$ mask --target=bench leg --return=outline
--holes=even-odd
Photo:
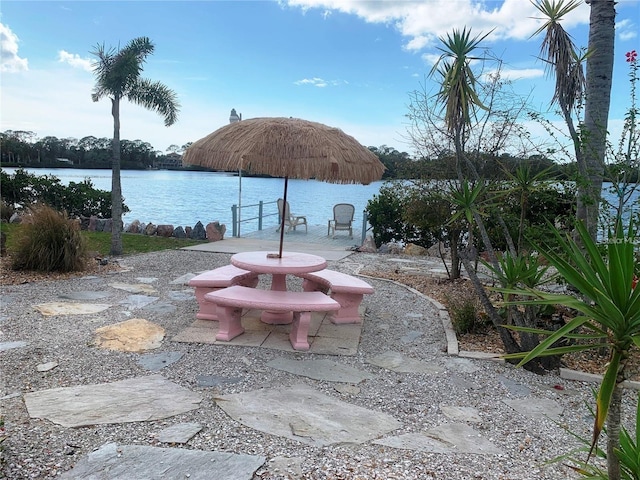
[[[232,307],[218,307],[219,325],[219,330],[216,336],[216,340],[221,341],[229,341],[241,334],[245,331],[241,324],[242,308]]]
[[[340,304],[340,309],[336,312],[332,312],[330,317],[333,324],[347,324],[360,323],[361,321],[359,311],[359,307],[363,299],[363,294],[343,293],[338,293],[332,292],[331,297]]]
[[[199,306],[199,310],[196,315],[196,319],[216,321],[218,320],[218,316],[216,308],[216,305],[212,302],[207,301],[204,297],[207,293],[219,290],[219,288],[195,287],[195,295]]]
[[[293,320],[290,335],[290,341],[294,350],[305,351],[309,350],[310,346],[308,342],[308,333],[311,317],[311,312],[293,312]]]

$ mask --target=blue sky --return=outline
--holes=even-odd
[[[456,28],[470,27],[473,34],[494,31],[483,44],[504,61],[504,74],[513,80],[516,91],[532,94],[532,104],[541,109],[547,109],[553,86],[544,76],[544,65],[537,57],[541,38],[529,38],[537,27],[536,12],[528,0],[481,0],[363,1],[341,0],[225,1],[2,1],[0,16],[1,57],[0,130],[31,130],[39,137],[112,137],[113,124],[108,99],[93,104],[90,96],[94,83],[90,51],[98,44],[122,46],[135,37],[148,36],[157,48],[145,66],[143,76],[161,81],[177,92],[181,106],[179,122],[166,128],[160,116],[135,105],[124,104],[121,113],[121,139],[147,141],[158,151],[197,140],[227,123],[232,107],[245,118],[268,116],[298,117],[338,127],[369,147],[385,145],[412,153],[406,118],[411,91],[434,87],[426,76],[438,55],[438,38]],[[629,101],[628,65],[623,54],[640,46],[637,34],[640,27],[640,0],[619,0],[617,7],[616,51],[610,129],[618,131]],[[582,5],[562,22],[578,46],[587,46],[589,7]],[[531,124],[533,135],[544,135],[540,127]]]

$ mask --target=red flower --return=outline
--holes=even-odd
[[[626,61],[630,63],[635,62],[637,58],[637,52],[634,50],[630,51],[625,54],[626,58]]]

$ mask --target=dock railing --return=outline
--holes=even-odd
[[[278,225],[281,221],[277,205],[277,200],[268,202],[260,201],[256,204],[244,205],[239,206],[235,204],[231,206],[232,214],[232,237],[241,237],[241,225],[251,222],[257,223],[257,231],[263,231],[264,218],[276,216]],[[361,245],[364,244],[368,230],[371,228],[368,222],[368,215],[365,209],[362,216]],[[276,205],[274,213],[265,213],[265,206]],[[245,214],[250,216],[245,218]]]

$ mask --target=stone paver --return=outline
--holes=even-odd
[[[265,457],[252,455],[202,451],[179,448],[163,448],[135,445],[120,445],[109,443],[86,456],[71,470],[62,475],[62,479],[107,479],[111,480],[154,479],[223,480],[250,480],[255,472],[265,461]]]
[[[152,287],[148,284],[143,283],[137,284],[131,284],[119,282],[109,283],[108,285],[113,288],[126,291],[130,293],[137,294],[153,294],[158,292]]]
[[[25,347],[25,346],[29,344],[25,341],[8,341],[4,342],[0,342],[0,352],[5,351],[12,349]]]
[[[322,446],[339,443],[361,443],[371,440],[400,427],[400,423],[388,414],[356,406],[325,395],[306,385],[295,385],[276,389],[265,389],[237,394],[224,395],[215,401],[229,415],[240,423],[260,431],[317,446]]]
[[[145,319],[137,318],[136,318],[103,327],[97,329],[94,341],[94,345],[100,348],[128,352],[142,352],[154,349],[159,348],[165,335],[165,330],[161,327]]]
[[[112,295],[110,293],[102,291],[79,291],[71,293],[59,295],[58,298],[69,300],[82,301],[93,301],[102,299],[110,297]]]
[[[181,352],[163,352],[156,354],[146,354],[141,356],[138,361],[139,365],[146,370],[151,371],[158,371],[176,362],[182,358],[184,354]]]
[[[318,380],[357,384],[365,380],[375,378],[372,374],[326,359],[303,361],[299,361],[287,358],[279,357],[267,363],[267,366],[280,370]]]
[[[112,306],[110,304],[82,303],[58,302],[48,302],[46,303],[34,305],[35,309],[45,316],[68,315],[80,315],[95,314],[106,310]]]
[[[31,418],[45,418],[64,427],[75,427],[89,425],[158,420],[166,418],[198,408],[202,397],[166,379],[160,375],[153,375],[110,383],[58,388],[25,394],[25,402]],[[151,403],[148,399],[155,399]]]
[[[441,366],[413,359],[398,352],[389,351],[376,356],[365,358],[366,362],[392,371],[404,373],[419,373],[436,374],[441,373],[445,370]]]
[[[559,420],[562,413],[563,409],[558,403],[552,400],[530,396],[526,398],[514,399],[503,399],[502,401],[521,414],[531,418],[541,419],[548,418],[555,420]]]
[[[453,423],[440,425],[425,432],[403,434],[403,435],[387,437],[376,441],[374,443],[400,449],[414,450],[444,454],[458,453],[481,454],[492,454],[499,455],[504,453],[497,446],[485,438],[471,427],[465,424]]]
[[[185,444],[194,436],[202,430],[202,426],[198,423],[183,423],[162,429],[157,436],[157,441],[164,443],[176,443]]]

